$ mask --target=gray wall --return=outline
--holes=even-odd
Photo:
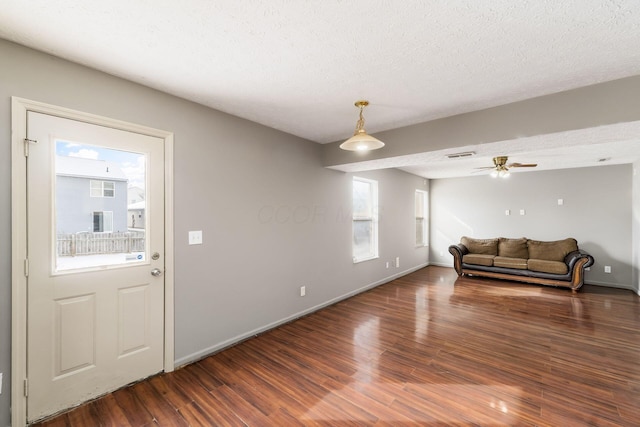
[[[452,258],[447,249],[450,244],[459,242],[462,235],[480,238],[503,237],[525,237],[537,240],[555,240],[571,237],[576,238],[579,246],[592,254],[596,264],[586,273],[585,282],[628,288],[632,288],[633,276],[632,238],[632,167],[628,164],[552,171],[515,172],[507,179],[494,179],[488,176],[431,180],[431,264],[452,266]],[[604,265],[612,266],[612,274],[604,274]],[[558,206],[557,199],[564,199],[564,205]],[[511,210],[511,216],[504,215],[507,209]],[[525,216],[518,214],[521,209],[525,210]]]
[[[90,179],[70,176],[57,176],[56,195],[57,212],[56,216],[57,228],[57,233],[93,232],[93,211],[113,211],[113,232],[127,232],[127,181],[115,181],[115,192],[114,197],[90,197]]]
[[[371,172],[361,176],[379,180],[380,204],[380,259],[353,265],[351,261],[350,229],[351,176],[322,167],[321,148],[316,144],[102,73],[4,41],[0,40],[0,168],[0,235],[6,236],[0,243],[0,364],[5,380],[0,398],[0,426],[8,425],[10,417],[11,295],[10,234],[11,230],[10,181],[10,96],[16,96],[172,131],[175,135],[175,306],[176,360],[181,364],[277,323],[426,264],[427,248],[415,248],[413,207],[415,189],[426,187],[423,179],[395,170]],[[188,230],[203,230],[203,245],[188,246]],[[400,268],[386,269],[386,262],[400,256]],[[307,286],[307,297],[299,297],[299,288]]]

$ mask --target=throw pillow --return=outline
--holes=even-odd
[[[461,237],[461,243],[468,249],[470,253],[479,254],[493,255],[497,255],[498,251],[498,239],[476,239],[465,236]]]
[[[528,240],[529,259],[533,259],[563,262],[568,253],[578,250],[577,241],[571,237],[563,240],[546,242],[542,241]]]
[[[527,243],[527,239],[525,238],[509,239],[511,238],[500,238],[498,245],[498,255],[501,257],[505,257],[525,259],[529,258],[529,255]]]

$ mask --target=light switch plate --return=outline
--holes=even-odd
[[[3,375],[4,374],[0,373],[0,394],[2,394],[2,379]]]
[[[197,230],[199,231],[189,231],[189,245],[199,245],[203,243],[202,230]]]

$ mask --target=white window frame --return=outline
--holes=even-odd
[[[113,233],[113,211],[92,211],[92,224],[95,224],[95,220],[96,214],[100,214],[102,217],[102,226],[103,230],[95,231],[92,232],[97,233]]]
[[[429,245],[429,209],[428,192],[423,190],[415,190],[415,216],[416,238],[416,247],[424,247]],[[418,224],[421,220],[422,224],[422,236],[418,236],[419,230]]]
[[[116,186],[114,181],[90,180],[90,197],[99,198],[115,198],[115,190]],[[104,192],[108,190],[112,191],[113,195],[106,195]],[[105,188],[105,184],[111,184],[112,188],[108,189]]]
[[[378,183],[377,181],[354,176],[352,183],[358,182],[368,184],[370,191],[369,191],[371,211],[369,215],[363,216],[362,215],[356,216],[353,207],[353,191],[352,194],[352,251],[353,263],[358,263],[378,258],[379,257],[378,240]],[[372,229],[371,235],[370,250],[366,256],[357,257],[355,254],[355,222],[370,221]]]

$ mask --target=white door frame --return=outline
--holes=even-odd
[[[26,425],[27,409],[27,399],[25,395],[25,380],[27,376],[27,278],[25,274],[27,251],[27,202],[26,158],[24,154],[26,132],[27,110],[146,135],[164,139],[165,171],[164,183],[165,199],[165,246],[164,359],[164,372],[174,371],[174,300],[173,181],[173,133],[39,102],[16,97],[12,97],[12,121],[11,138],[12,160],[12,314],[12,332],[11,411],[12,427],[20,427]]]

